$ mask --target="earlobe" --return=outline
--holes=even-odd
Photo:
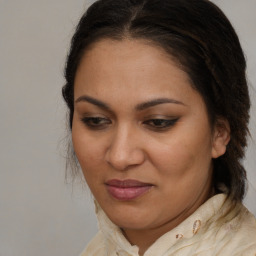
[[[225,119],[218,119],[215,125],[213,134],[212,153],[212,158],[217,158],[225,154],[226,150],[226,146],[227,146],[230,140],[230,127],[229,122]]]

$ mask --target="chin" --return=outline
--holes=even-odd
[[[128,219],[124,220],[118,219],[112,220],[113,223],[119,227],[123,229],[138,230],[142,230],[146,229],[150,227],[149,223],[142,222],[144,221],[139,218],[137,219],[132,218],[134,219]]]
[[[105,212],[111,221],[116,225],[121,228],[128,229],[134,229],[136,230],[145,229],[151,225],[154,221],[152,217],[149,220],[150,213],[149,215],[149,210],[145,211],[145,210],[136,209],[135,207],[128,207],[122,206],[118,208],[120,209],[113,210],[113,208],[110,209],[110,213],[109,215],[107,210]]]

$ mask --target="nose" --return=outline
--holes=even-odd
[[[111,166],[117,170],[123,171],[135,166],[141,165],[145,160],[145,154],[142,143],[140,141],[139,136],[136,132],[128,130],[126,127],[114,132],[112,138],[111,136],[111,141],[106,153],[106,160]]]

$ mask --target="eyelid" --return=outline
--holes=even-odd
[[[175,123],[180,119],[176,117],[177,118],[154,118],[148,119],[144,121],[143,120],[143,124],[147,126],[150,129],[156,131],[164,131],[170,129],[173,125],[174,127]],[[164,125],[158,124],[154,124],[154,122],[160,122],[160,124],[162,120],[163,124]]]
[[[109,118],[104,117],[100,116],[85,116],[80,119],[82,120],[98,120],[96,119],[100,120],[104,120],[110,122],[111,122]]]
[[[178,118],[178,116],[170,115],[153,114],[152,114],[150,115],[148,115],[143,118],[144,121],[151,119],[156,119],[169,120],[173,120]]]
[[[83,124],[88,128],[94,130],[99,130],[104,129],[110,125],[112,123],[111,120],[105,117],[98,116],[93,116],[89,115],[91,116],[84,116],[81,118],[80,119]],[[99,123],[92,123],[96,121],[99,121]],[[103,124],[102,122],[103,120]]]

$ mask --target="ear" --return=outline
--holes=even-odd
[[[226,119],[222,118],[218,118],[214,126],[213,134],[212,149],[212,158],[217,158],[222,155],[225,154],[226,150],[226,146],[227,146],[230,140],[230,127],[229,123]]]

